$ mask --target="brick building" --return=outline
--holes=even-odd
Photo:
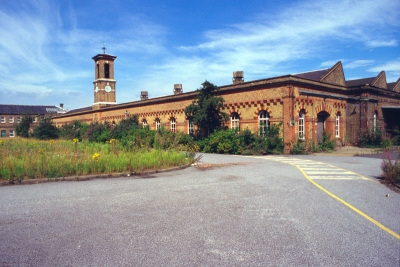
[[[65,112],[61,103],[61,107],[53,106],[45,106],[23,105],[6,105],[0,104],[0,133],[2,138],[7,137],[16,137],[15,128],[15,124],[18,124],[24,116],[28,116],[32,117],[33,121],[31,125],[30,131],[33,131],[34,128],[39,125],[40,119],[44,116],[60,114]]]
[[[291,145],[299,138],[311,143],[321,141],[323,130],[329,131],[339,143],[355,143],[362,130],[372,127],[380,127],[384,122],[389,130],[400,130],[400,79],[393,83],[387,83],[384,70],[375,77],[363,79],[346,81],[341,62],[337,62],[333,67],[327,69],[245,82],[242,70],[233,73],[233,84],[221,86],[217,94],[225,99],[223,111],[229,114],[232,119],[227,124],[228,128],[247,129],[262,134],[271,123],[282,123],[282,134],[285,145],[285,153],[289,153]],[[100,54],[92,58],[95,62],[94,101],[93,105],[56,116],[54,120],[58,126],[78,120],[88,123],[97,120],[102,122],[107,121],[114,123],[125,118],[130,114],[137,114],[141,123],[153,129],[157,129],[163,125],[174,131],[182,131],[188,133],[194,130],[192,123],[186,117],[184,111],[186,106],[190,104],[196,95],[196,91],[184,93],[181,84],[175,84],[171,95],[149,99],[146,91],[141,92],[141,100],[119,104],[116,103],[116,81],[114,77],[114,64],[115,56]]]

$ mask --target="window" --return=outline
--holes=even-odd
[[[104,66],[104,78],[110,78],[109,68],[109,64],[107,63],[105,63]]]
[[[340,115],[339,111],[336,115],[335,131],[336,137],[340,137]]]
[[[236,113],[232,113],[231,118],[231,129],[237,131],[239,131],[240,130],[239,125],[239,117],[238,113],[234,112]]]
[[[299,139],[305,139],[305,132],[304,125],[305,111],[303,110],[301,110],[299,114],[299,126],[298,131],[299,135]]]
[[[261,136],[265,136],[267,134],[269,126],[269,116],[268,112],[264,111],[261,111],[259,114],[258,123],[259,121],[259,135]]]
[[[144,128],[148,127],[147,121],[145,119],[142,121],[143,127]]]
[[[192,119],[189,119],[188,122],[188,133],[189,135],[193,135],[194,133],[194,125]]]
[[[5,123],[6,122],[6,118],[2,116],[1,118],[0,116],[0,121],[1,123]]]
[[[6,130],[1,130],[1,137],[6,137]]]
[[[14,123],[14,117],[9,117],[9,123]]]
[[[156,120],[156,130],[160,129],[161,125],[160,120],[158,117]]]
[[[20,123],[22,118],[23,117],[17,117],[17,123]]]
[[[33,120],[34,123],[38,122],[37,121],[37,117],[34,117]]]
[[[176,122],[175,118],[171,118],[170,121],[171,127],[171,131],[175,133],[176,131]]]
[[[14,130],[9,130],[9,137],[14,137],[15,135],[14,134]]]
[[[374,112],[373,123],[373,127],[374,133],[376,131],[377,123],[377,115],[378,115],[377,111]]]

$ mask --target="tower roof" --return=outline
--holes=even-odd
[[[115,56],[103,53],[104,54],[99,54],[91,58],[94,60],[104,59],[107,60],[114,60],[118,57]]]

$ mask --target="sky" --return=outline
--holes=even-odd
[[[245,0],[173,0],[107,0],[0,0],[0,104],[39,105],[58,105],[62,102],[67,109],[91,106],[93,102],[94,61],[92,57],[103,52],[101,48],[105,45],[107,53],[116,56],[115,71],[117,104],[140,100],[140,91],[149,91],[149,98],[173,94],[174,84],[182,84],[184,92],[195,91],[206,79],[218,86],[232,84],[232,71],[244,71],[244,80],[248,81],[329,68],[339,61],[343,64],[346,80],[378,76],[380,71],[385,70],[388,83],[400,79],[400,0],[301,0],[295,1]]]

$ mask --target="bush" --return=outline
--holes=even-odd
[[[15,129],[16,135],[22,137],[27,138],[31,135],[30,134],[29,130],[32,122],[33,122],[33,118],[27,115],[23,116],[20,122],[21,123],[15,124]]]
[[[385,127],[383,127],[379,125],[377,125],[375,130],[371,127],[362,132],[359,138],[358,137],[358,142],[360,147],[373,148],[388,148],[392,146],[392,145],[389,134],[386,133]]]
[[[59,133],[58,129],[53,123],[51,118],[45,118],[41,120],[38,126],[38,127],[35,128],[33,134],[34,137],[41,140],[56,139],[59,137]]]
[[[59,134],[60,138],[65,139],[75,139],[75,138],[81,141],[85,135],[89,127],[89,125],[81,122],[82,121],[73,121],[72,123],[68,124],[62,125],[59,130]]]
[[[97,121],[91,122],[86,133],[84,137],[91,142],[99,142],[103,143],[111,139],[112,139],[111,130],[111,124],[108,122],[101,123]]]
[[[292,145],[291,150],[291,154],[307,154],[311,152],[315,153],[322,152],[329,152],[333,151],[336,147],[336,143],[335,139],[331,139],[332,133],[327,133],[325,130],[323,133],[323,138],[322,142],[318,143],[312,141],[312,140],[307,144],[305,140],[299,139],[293,144]]]
[[[389,182],[393,184],[400,184],[400,152],[398,157],[395,161],[390,158],[390,151],[386,150],[384,154],[382,163],[381,164],[381,168],[383,172],[382,177]]]
[[[270,127],[265,136],[260,136],[253,133],[247,129],[240,132],[233,130],[222,130],[216,131],[207,138],[197,143],[202,151],[208,153],[233,154],[251,155],[270,154],[281,154],[284,148],[283,141],[279,134],[280,132],[280,124],[275,124]]]

